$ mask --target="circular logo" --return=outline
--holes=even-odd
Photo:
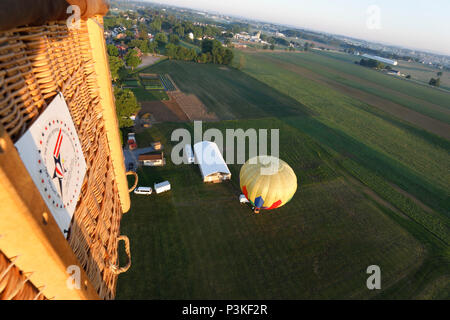
[[[40,188],[43,192],[44,197],[47,203],[53,205],[55,208],[62,209],[75,205],[77,201],[76,197],[84,175],[80,167],[82,161],[80,156],[82,156],[76,137],[76,132],[70,129],[69,125],[60,119],[56,118],[49,118],[41,128],[39,133],[37,165],[40,178]]]

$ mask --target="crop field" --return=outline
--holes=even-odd
[[[178,128],[194,129],[190,122],[167,122],[158,124],[136,135],[140,146],[160,140],[164,145],[167,163],[165,167],[139,169],[140,185],[145,186],[165,180],[171,181],[172,191],[147,197],[132,195],[132,207],[122,220],[121,231],[130,237],[133,263],[129,271],[118,278],[117,299],[287,299],[316,298],[372,299],[383,298],[426,299],[450,299],[450,204],[449,200],[450,162],[450,141],[432,133],[400,114],[394,114],[368,102],[344,87],[356,89],[400,105],[406,109],[445,123],[437,114],[448,110],[450,96],[440,91],[397,79],[354,65],[349,61],[315,53],[234,53],[245,56],[245,66],[241,70],[177,61],[165,61],[149,68],[149,72],[169,74],[183,92],[195,94],[210,112],[214,112],[221,121],[203,123],[203,129],[280,129],[280,157],[292,166],[299,180],[299,187],[292,201],[280,209],[256,215],[238,201],[240,164],[230,165],[232,180],[226,183],[211,185],[203,184],[197,165],[174,165],[169,158],[174,142],[170,141],[171,133]],[[373,264],[379,265],[382,272],[382,290],[372,292],[366,288],[366,267]]]
[[[357,99],[372,103],[388,112],[393,109],[392,113],[397,116],[403,117],[410,114],[415,115],[408,120],[413,121],[417,119],[417,125],[421,126],[428,130],[433,130],[436,126],[442,130],[436,134],[446,135],[449,140],[450,122],[450,108],[448,104],[448,94],[437,89],[416,84],[395,78],[370,69],[349,63],[323,53],[319,54],[287,54],[262,54],[255,56],[261,61],[270,61],[272,65],[276,65],[281,68],[289,70],[315,81],[319,81]]]
[[[170,99],[169,98],[161,81],[158,74],[151,73],[153,74],[138,72],[134,72],[136,73],[130,75],[130,77],[124,80],[123,83],[124,88],[132,90],[136,97],[140,102],[166,101]]]
[[[134,87],[138,87],[140,84],[138,80],[134,79],[128,79],[124,80],[124,83],[123,83],[125,87],[130,87],[128,88]]]
[[[244,71],[270,84],[281,92],[285,92],[315,113],[315,117],[303,117],[286,119],[290,123],[308,131],[317,139],[353,161],[357,160],[364,166],[372,169],[392,183],[413,194],[428,205],[449,216],[450,206],[448,200],[448,182],[450,178],[450,168],[448,152],[450,148],[449,141],[429,133],[405,121],[401,118],[397,118],[332,87],[326,87],[321,83],[304,76],[295,71],[295,65],[289,70],[258,56],[247,56],[247,67]],[[306,55],[299,53],[295,59],[302,60]],[[285,54],[281,54],[279,59],[284,59]],[[378,77],[378,72],[372,72]],[[286,81],[291,85],[286,87]],[[450,101],[450,95],[446,98]]]
[[[432,78],[437,78],[437,72],[440,71],[420,63],[412,62],[399,61],[398,66],[395,66],[395,69],[398,70],[406,75],[411,75],[412,79],[416,80],[424,84],[428,84],[429,80]],[[441,81],[441,88],[445,89],[450,91],[450,72],[442,71],[443,75],[440,77]]]
[[[163,85],[165,89],[165,90],[170,91],[176,91],[176,88],[168,76],[163,74],[160,74],[160,80]]]
[[[257,118],[269,116],[286,115],[303,115],[305,111],[298,102],[279,92],[270,88],[271,87],[233,68],[224,68],[214,65],[200,65],[195,63],[167,60],[156,65],[149,69],[153,72],[164,73],[169,73],[181,91],[187,94],[195,94],[205,105],[210,111],[215,113],[220,119],[224,120],[248,118]]]
[[[158,79],[149,79],[141,78],[141,80],[140,81],[145,88],[145,89],[150,90],[164,90],[164,88],[160,80]]]

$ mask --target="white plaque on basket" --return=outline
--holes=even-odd
[[[86,171],[86,163],[76,130],[63,95],[59,93],[46,109],[16,143],[16,147],[24,164],[61,230],[66,237],[79,197],[81,188]]]

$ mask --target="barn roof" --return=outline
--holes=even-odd
[[[212,174],[220,173],[227,174],[231,174],[225,161],[218,147],[214,142],[206,141],[195,143],[194,147],[194,151],[196,162],[199,165],[203,178]]]
[[[152,160],[155,161],[155,160],[159,160],[163,159],[163,154],[161,153],[154,153],[152,154],[143,154],[138,156],[138,161]]]

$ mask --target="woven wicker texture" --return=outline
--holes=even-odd
[[[0,249],[0,300],[46,300],[46,297],[36,288],[33,285],[28,279],[28,277],[21,272],[14,264],[14,258],[12,262],[5,256]]]
[[[59,91],[63,93],[67,103],[80,139],[87,166],[87,171],[82,187],[80,197],[69,232],[68,241],[89,278],[101,298],[106,299],[114,299],[117,274],[127,270],[118,267],[118,242],[125,239],[119,237],[119,230],[122,213],[103,120],[96,85],[96,75],[94,71],[90,45],[85,21],[81,21],[81,28],[69,30],[64,22],[50,23],[42,26],[19,28],[0,33],[0,122],[5,128],[13,141],[17,141],[26,130],[51,101]],[[4,271],[4,267],[0,262],[0,274]]]

